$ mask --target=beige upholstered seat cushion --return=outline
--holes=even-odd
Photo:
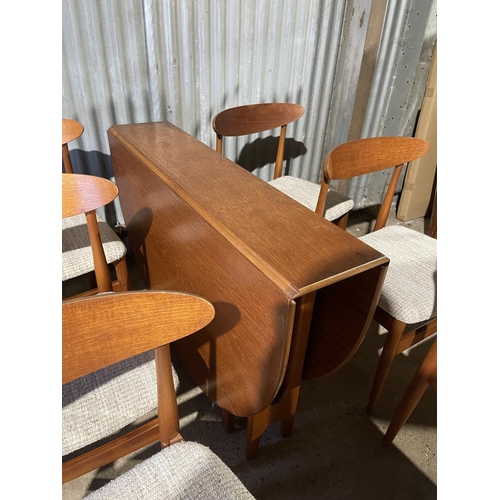
[[[385,311],[398,320],[408,324],[418,323],[437,316],[437,240],[421,233],[403,226],[389,226],[359,238],[363,241],[389,258],[390,262],[378,305]]]
[[[75,380],[62,386],[62,457],[117,432],[157,408],[157,390],[154,351],[149,351],[100,370]],[[175,390],[177,391],[179,384],[178,375],[172,366]]]
[[[84,213],[76,216],[62,219],[62,282],[83,275],[94,270],[94,265],[86,221]],[[97,217],[101,239],[108,264],[120,260],[126,253],[126,247],[111,227],[98,216]]]
[[[126,499],[141,500],[161,500],[165,499],[178,500],[250,500],[255,499],[237,477],[210,449],[196,442],[180,442],[165,448],[109,483],[87,496],[88,500],[122,500]]]
[[[320,190],[320,185],[303,179],[290,176],[283,176],[269,182],[269,184],[311,210],[315,211]],[[354,201],[330,188],[327,195],[325,207],[325,219],[332,221],[337,219],[349,212],[354,207]]]

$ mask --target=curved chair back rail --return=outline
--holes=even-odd
[[[265,131],[284,126],[300,118],[305,112],[305,108],[300,105],[292,103],[262,103],[235,107],[224,110],[214,117],[212,125],[215,132],[221,136],[242,136]]]
[[[324,214],[326,200],[330,181],[351,178],[395,167],[378,215],[374,230],[384,227],[388,217],[398,181],[403,165],[408,162],[424,156],[430,150],[430,145],[426,140],[410,137],[398,136],[394,137],[386,137],[366,138],[352,141],[342,144],[331,150],[325,159],[323,169],[323,178],[316,208],[316,213]]]
[[[62,218],[69,217],[83,213],[89,212],[106,205],[114,200],[118,194],[118,188],[114,183],[106,179],[95,176],[79,174],[62,174],[62,188],[63,192],[62,205]]]
[[[305,108],[300,105],[292,103],[262,103],[235,107],[224,110],[215,116],[212,122],[212,126],[216,134],[216,151],[222,154],[222,141],[224,136],[239,136],[262,132],[274,129],[280,126],[280,136],[273,179],[281,177],[285,142],[286,128],[288,124],[293,122],[300,118],[305,112]]]
[[[344,143],[333,149],[326,158],[324,166],[329,178],[338,180],[363,175],[403,164],[425,155],[430,150],[430,145],[427,141],[417,138],[400,136],[384,137],[365,138]]]
[[[64,302],[62,312],[63,346],[62,356],[63,364],[63,384],[97,370],[149,350],[171,343],[203,328],[214,318],[215,312],[211,303],[196,295],[178,292],[154,291],[131,291],[100,294],[92,297],[73,299]],[[148,332],[140,336],[139,332]]]

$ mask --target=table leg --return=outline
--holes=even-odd
[[[234,431],[235,425],[235,416],[228,411],[224,409],[222,409],[222,423],[224,430],[228,433],[230,433]]]
[[[283,382],[274,402],[258,414],[248,417],[247,424],[246,455],[248,460],[255,457],[258,451],[260,440],[270,423],[276,420],[281,420],[281,433],[282,437],[288,437],[292,434],[294,419],[296,411],[307,344],[314,306],[316,292],[313,292],[297,299],[291,346],[287,368]]]
[[[255,415],[249,416],[247,420],[246,443],[246,455],[247,459],[252,459],[257,455],[260,441],[262,436],[269,425],[274,420],[273,416],[274,410],[273,406],[269,406],[261,412]]]
[[[281,436],[285,438],[290,436],[292,434],[294,419],[298,402],[300,387],[296,387],[287,393],[285,398],[282,402],[279,413],[281,422]]]

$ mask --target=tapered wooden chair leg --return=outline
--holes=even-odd
[[[382,442],[384,446],[390,445],[402,427],[406,422],[420,400],[422,396],[430,384],[434,385],[433,382],[437,376],[437,341],[435,341],[419,369],[413,378],[404,394],[392,419],[384,437]]]
[[[126,254],[116,263],[115,268],[117,277],[120,287],[120,291],[128,291],[131,289],[129,279],[129,275],[127,263],[126,258]]]
[[[235,425],[235,416],[228,411],[224,409],[222,411],[222,423],[223,427],[226,432],[226,433],[230,433],[234,431]]]
[[[371,391],[367,408],[368,414],[372,413],[373,409],[379,398],[396,354],[398,347],[406,326],[406,324],[394,319],[388,331],[386,340],[380,357]]]
[[[336,225],[340,228],[345,230],[346,229],[349,215],[349,213],[348,213],[344,215],[336,221]]]

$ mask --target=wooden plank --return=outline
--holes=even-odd
[[[403,221],[410,220],[428,215],[432,208],[432,202],[435,190],[435,181],[437,165],[437,45],[434,53],[425,94],[422,105],[420,117],[417,126],[415,136],[427,140],[431,145],[431,150],[423,157],[409,163],[398,207],[397,218]]]

